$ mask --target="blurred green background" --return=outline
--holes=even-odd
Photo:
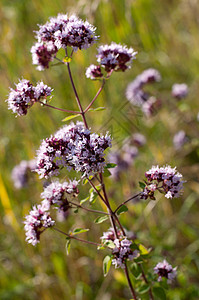
[[[78,300],[88,299],[119,300],[130,298],[126,280],[121,270],[112,270],[104,280],[102,269],[102,261],[105,253],[73,241],[70,256],[66,256],[64,237],[50,230],[42,236],[40,246],[34,247],[26,244],[22,221],[32,205],[39,202],[43,182],[34,175],[28,187],[20,190],[15,189],[10,177],[13,167],[23,160],[33,159],[42,139],[54,132],[63,124],[62,119],[67,115],[35,104],[26,116],[17,118],[8,110],[5,101],[11,87],[22,77],[35,83],[40,80],[54,88],[54,97],[51,105],[76,110],[76,106],[65,66],[57,66],[43,72],[38,72],[32,64],[30,49],[35,42],[33,30],[37,30],[37,24],[44,24],[50,16],[55,16],[59,13],[74,13],[96,26],[100,39],[99,44],[113,41],[131,46],[139,53],[129,72],[112,74],[94,107],[103,106],[108,107],[105,111],[88,113],[88,122],[94,131],[107,129],[121,141],[138,131],[146,136],[147,144],[141,151],[133,166],[121,176],[120,181],[114,182],[108,177],[107,181],[108,191],[113,207],[120,203],[138,191],[138,181],[144,178],[144,173],[154,164],[169,164],[177,167],[187,181],[183,197],[179,199],[168,200],[161,196],[154,202],[143,202],[129,205],[129,212],[121,217],[121,221],[128,230],[134,231],[145,246],[153,248],[152,257],[148,267],[152,270],[154,266],[163,256],[174,266],[178,266],[178,278],[166,295],[168,299],[181,300],[199,299],[199,206],[198,202],[199,188],[199,148],[197,114],[199,110],[198,96],[199,92],[199,6],[197,0],[123,0],[106,1],[100,0],[58,1],[36,0],[0,0],[0,31],[1,35],[0,86],[1,96],[0,123],[0,259],[1,263],[0,274],[0,300],[36,299],[49,300],[67,299]],[[162,99],[162,107],[155,116],[146,119],[137,108],[132,107],[125,98],[126,85],[141,72],[150,67],[158,69],[162,76],[162,81],[150,87],[150,91]],[[71,66],[75,82],[85,108],[99,88],[99,83],[85,78],[85,68],[96,61],[96,45],[85,51],[79,51],[74,56]],[[93,221],[95,216],[83,213],[81,218],[72,213],[60,227],[67,232],[70,228],[79,227],[92,228],[83,238],[98,241],[103,232],[109,228],[109,222],[94,226]],[[185,100],[178,102],[171,98],[171,85],[176,82],[184,82],[188,84],[190,92]],[[172,141],[175,133],[183,128],[190,140],[178,152],[174,149]],[[86,195],[86,188],[82,187],[81,193],[82,200]],[[101,204],[97,202],[96,207],[102,210]],[[142,299],[148,299],[146,295],[141,295]]]

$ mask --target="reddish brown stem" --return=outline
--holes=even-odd
[[[63,109],[56,107],[53,106],[46,103],[44,103],[41,101],[36,101],[39,103],[45,106],[58,110],[64,112],[76,114],[80,114],[80,115],[82,114],[78,111],[74,111]]]
[[[105,84],[105,80],[103,79],[102,85],[98,91],[93,99],[84,111],[84,113],[86,113],[95,101],[101,92]]]

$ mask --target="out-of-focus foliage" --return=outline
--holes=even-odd
[[[91,246],[79,245],[77,241],[72,241],[70,256],[66,256],[64,237],[50,230],[42,235],[40,246],[35,248],[25,242],[23,220],[32,205],[39,202],[43,182],[34,175],[29,187],[22,190],[15,190],[10,175],[14,166],[24,159],[29,160],[33,158],[42,138],[47,137],[62,125],[62,120],[68,115],[35,104],[27,116],[15,118],[4,101],[7,97],[9,87],[21,77],[29,79],[35,83],[41,80],[54,88],[54,97],[52,101],[55,106],[71,109],[77,109],[65,66],[55,66],[43,72],[37,71],[31,62],[30,48],[35,41],[33,31],[37,29],[37,24],[45,23],[48,17],[61,13],[74,12],[96,26],[100,39],[99,44],[113,41],[133,47],[138,53],[131,70],[124,73],[114,73],[94,106],[108,107],[105,111],[88,112],[88,121],[93,130],[101,131],[109,130],[115,139],[115,148],[135,131],[145,135],[147,143],[141,150],[132,167],[122,174],[119,181],[113,182],[111,178],[107,178],[108,191],[113,207],[125,200],[139,190],[138,182],[144,178],[144,173],[154,164],[176,166],[187,181],[183,198],[168,200],[160,196],[157,201],[133,203],[128,206],[129,210],[121,216],[121,220],[126,228],[135,232],[144,245],[152,248],[150,266],[151,270],[163,256],[174,266],[178,266],[178,278],[166,294],[168,299],[190,300],[199,299],[199,220],[198,216],[199,174],[198,125],[197,116],[199,105],[197,96],[199,92],[199,37],[198,33],[199,19],[199,8],[197,0],[123,0],[106,1],[102,0],[57,1],[37,0],[32,1],[18,0],[1,0],[0,5],[1,34],[0,87],[1,92],[0,127],[0,258],[1,263],[0,274],[0,300],[31,299],[73,299],[78,300],[87,299],[120,300],[129,298],[129,292],[123,272],[112,268],[107,277],[103,278],[102,263],[105,254]],[[141,72],[150,67],[158,69],[162,76],[162,81],[149,88],[162,100],[162,106],[155,116],[146,119],[138,108],[131,106],[125,97],[126,86]],[[89,49],[75,54],[71,66],[79,94],[85,108],[99,88],[99,83],[86,79],[84,75],[86,67],[95,62],[95,45]],[[94,225],[93,220],[97,217],[83,212],[82,217],[77,219],[75,214],[71,213],[64,223],[59,226],[66,231],[75,227],[91,228],[90,232],[82,234],[83,237],[98,242],[103,230],[109,229],[108,220],[100,225]],[[171,86],[175,83],[186,82],[190,91],[187,98],[178,102],[171,97]],[[188,137],[188,141],[180,150],[175,150],[172,142],[174,134],[183,129]],[[82,187],[81,199],[86,197],[86,190]],[[104,209],[100,203],[96,204],[97,208]],[[142,299],[148,299],[143,293]]]

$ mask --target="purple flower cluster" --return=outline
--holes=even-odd
[[[103,77],[102,68],[104,68],[106,73],[110,74],[113,71],[124,71],[130,68],[131,66],[132,61],[134,60],[137,53],[132,48],[128,48],[119,44],[113,42],[109,45],[102,45],[96,50],[98,50],[98,54],[96,55],[98,64],[100,65],[92,65],[87,68],[86,73],[86,77],[92,79],[97,79]]]
[[[103,235],[100,239],[104,242],[102,243],[106,243],[108,241],[114,241],[115,239],[115,233],[113,228],[111,226],[107,232],[103,232]],[[118,237],[122,237],[122,231],[119,229],[117,229],[117,231]]]
[[[84,176],[89,176],[97,172],[103,172],[104,166],[105,166],[104,151],[106,148],[111,147],[111,139],[109,135],[101,136],[93,133],[91,134],[90,130],[86,129],[81,121],[76,123],[77,124],[72,123],[63,127],[59,130],[52,136],[44,140],[43,141],[37,153],[37,171],[41,178],[43,177],[47,178],[50,176],[58,176],[60,168],[65,167],[69,170],[73,169],[78,172],[82,172]]]
[[[36,166],[36,161],[34,160],[26,161],[24,160],[20,162],[21,163],[17,165],[13,168],[12,172],[11,177],[13,181],[15,188],[20,189],[26,186],[28,182],[29,173],[35,170]]]
[[[75,197],[77,196],[79,192],[77,186],[79,182],[80,181],[74,180],[73,181],[60,183],[59,181],[55,181],[50,184],[45,188],[43,193],[41,193],[41,198],[45,200],[43,201],[48,201],[49,205],[49,207],[53,205],[57,208],[58,208],[64,212],[68,211],[69,205],[68,197]]]
[[[146,185],[144,190],[141,196],[142,199],[147,199],[149,198],[153,200],[155,199],[154,194],[155,190],[161,191],[159,192],[164,193],[166,198],[176,198],[180,196],[182,192],[183,186],[184,181],[182,181],[182,176],[181,174],[176,172],[176,166],[175,168],[171,168],[170,166],[161,167],[157,166],[153,166],[150,170],[145,173],[145,176],[147,179]]]
[[[173,138],[173,143],[176,150],[177,150],[181,149],[184,144],[188,141],[188,139],[185,132],[182,130],[181,130],[175,134]]]
[[[138,255],[138,251],[136,250],[133,251],[130,247],[132,243],[132,242],[125,237],[122,239],[115,239],[114,241],[115,247],[112,252],[113,256],[114,254],[114,259],[112,260],[112,264],[115,265],[115,268],[125,268],[125,264],[126,260],[133,260]]]
[[[40,236],[43,231],[48,228],[53,226],[55,222],[50,216],[49,211],[49,205],[47,201],[42,201],[42,205],[34,206],[33,208],[30,212],[25,218],[24,225],[25,223],[24,229],[25,227],[26,234],[26,238],[27,242],[32,244],[34,247],[40,240]]]
[[[77,186],[79,181],[73,180],[74,181],[60,183],[59,181],[55,181],[48,185],[41,194],[42,201],[40,205],[34,207],[26,217],[25,224],[26,240],[34,246],[40,241],[40,235],[46,228],[51,227],[55,224],[55,221],[51,219],[50,212],[51,207],[57,208],[64,213],[66,213],[69,207],[69,197],[76,197],[79,192]]]
[[[149,83],[158,82],[161,80],[161,76],[159,72],[156,70],[151,68],[144,71],[133,80],[127,87],[126,92],[126,96],[129,101],[134,105],[141,107],[143,111],[146,116],[151,116],[155,108],[159,105],[159,101],[154,97],[150,96],[150,94],[149,94],[143,90],[144,86]]]
[[[39,29],[36,33],[36,37],[38,41],[31,49],[33,60],[33,64],[38,65],[38,70],[43,70],[49,67],[49,62],[51,62],[60,48],[72,47],[73,51],[77,51],[79,49],[86,49],[92,45],[96,42],[98,38],[95,34],[96,28],[92,26],[89,22],[82,20],[75,15],[68,16],[67,14],[58,14],[57,17],[51,17],[47,23],[39,26]]]
[[[24,79],[21,79],[18,84],[14,84],[16,85],[16,89],[15,90],[11,88],[10,89],[11,91],[7,100],[8,104],[8,108],[10,109],[19,116],[27,114],[27,110],[36,102],[41,100],[41,99],[51,95],[52,91],[50,87],[46,85],[42,82],[38,82],[36,86],[32,86],[34,85],[28,80]]]
[[[157,264],[154,269],[154,273],[157,274],[158,274],[158,281],[161,281],[163,277],[167,278],[167,282],[170,283],[171,283],[174,278],[176,277],[177,273],[176,268],[177,270],[177,267],[173,268],[165,259],[164,261]]]
[[[188,86],[184,83],[180,84],[174,84],[172,87],[172,96],[179,100],[181,100],[181,99],[186,97],[188,93]]]

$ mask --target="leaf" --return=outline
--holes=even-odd
[[[145,284],[141,285],[138,289],[138,293],[140,294],[143,294],[149,291],[150,287],[149,285]]]
[[[79,209],[77,207],[74,211],[74,213],[78,213]]]
[[[150,251],[143,245],[141,244],[139,244],[139,248],[140,252],[141,255],[145,255],[149,254]]]
[[[111,255],[108,255],[104,258],[103,263],[103,269],[104,277],[106,277],[109,271],[111,265],[112,259]]]
[[[107,241],[106,241],[104,245],[112,249],[114,249],[116,246],[113,241],[109,240]]]
[[[71,239],[70,238],[66,238],[68,239],[65,246],[67,256],[68,254],[69,256],[71,244]]]
[[[81,205],[85,202],[89,200],[90,197],[86,197],[88,198],[83,199],[80,201],[80,205]]]
[[[160,300],[166,300],[166,294],[163,288],[159,287],[155,287],[153,288],[153,292],[155,295]]]
[[[86,178],[84,178],[82,182],[83,184],[84,185],[88,183],[88,179]],[[89,175],[89,180],[92,180],[94,176],[92,174],[90,177]]]
[[[93,188],[92,188],[89,190],[90,196],[89,200],[90,204],[96,203],[95,202],[97,198],[98,194]],[[101,186],[96,186],[96,188],[99,192],[101,188]]]
[[[109,163],[104,167],[108,169],[110,168],[114,168],[118,165],[113,163]]]
[[[78,234],[89,231],[89,229],[77,228],[73,230],[72,234],[74,235]]]
[[[112,175],[110,171],[108,169],[104,169],[104,172],[103,173],[104,177],[108,177]]]
[[[62,122],[65,122],[80,116],[80,114],[75,114],[77,115],[71,115],[63,119]]]
[[[94,223],[97,224],[98,224],[102,223],[108,219],[108,216],[102,216],[104,217],[99,217],[96,219],[95,219]]]
[[[139,181],[139,184],[140,188],[144,189],[146,185],[145,183]]]
[[[93,109],[95,108],[91,108],[87,111],[101,111],[107,109],[104,107],[99,107],[97,108]]]
[[[140,264],[133,263],[130,268],[130,269],[132,273],[136,279],[139,279],[140,275],[141,277],[142,271],[142,270],[140,266],[138,265]]]
[[[117,210],[117,215],[119,215],[123,213],[128,211],[128,210],[127,206],[123,205]]]

